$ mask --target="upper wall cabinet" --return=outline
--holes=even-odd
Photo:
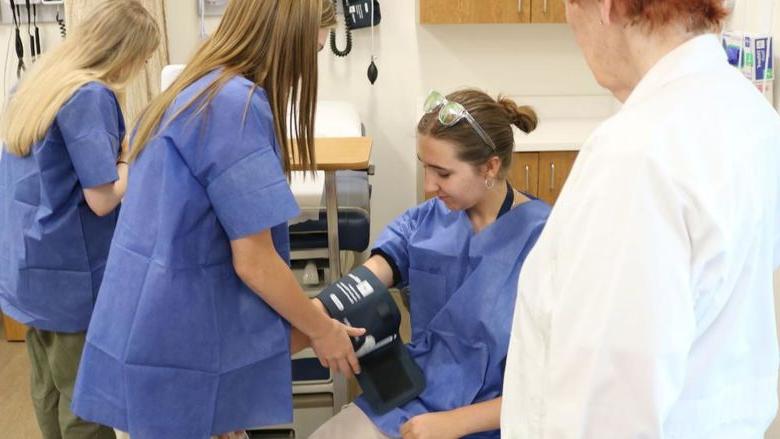
[[[531,18],[531,0],[420,0],[420,21],[424,24],[461,24],[484,23],[529,23]]]
[[[564,0],[531,0],[531,23],[566,23]]]
[[[490,23],[561,23],[565,22],[564,0],[420,0],[420,23],[425,24],[467,24]]]

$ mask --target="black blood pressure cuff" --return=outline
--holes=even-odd
[[[367,268],[360,266],[321,292],[317,297],[324,305],[330,316],[352,327],[366,328],[365,336],[351,338],[361,366],[361,372],[357,377],[366,400],[377,413],[381,414],[406,403],[420,394],[425,387],[424,375],[401,341],[398,332],[401,320],[400,312],[387,287]]]

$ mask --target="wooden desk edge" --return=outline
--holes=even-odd
[[[322,158],[323,154],[316,154],[319,157],[316,169],[322,171],[353,170],[360,170],[369,168],[371,151],[373,144],[373,139],[370,137],[329,137],[315,139],[315,153],[318,148],[325,146],[331,146],[335,144],[342,144],[347,151],[340,151],[342,156],[339,161],[329,161],[327,157]],[[292,170],[302,170],[301,166],[293,165]],[[345,161],[343,155],[348,155]]]

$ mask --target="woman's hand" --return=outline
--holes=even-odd
[[[452,419],[451,412],[435,412],[433,413],[427,413],[420,415],[414,417],[402,425],[400,431],[403,439],[456,439],[462,436],[457,427],[457,423]]]
[[[334,372],[341,373],[348,378],[355,374],[360,373],[360,367],[351,342],[350,337],[360,336],[365,333],[365,329],[361,328],[353,328],[345,325],[331,318],[329,326],[317,334],[313,334],[310,338],[312,347],[319,359],[323,367],[328,367]]]

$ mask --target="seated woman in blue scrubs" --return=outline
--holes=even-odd
[[[503,375],[519,274],[522,263],[542,231],[550,210],[547,204],[516,191],[507,180],[514,144],[512,125],[527,133],[536,128],[536,114],[529,107],[519,107],[509,99],[501,98],[497,101],[480,91],[462,90],[444,97],[434,91],[426,100],[424,117],[418,123],[417,155],[425,170],[425,191],[436,197],[404,213],[384,230],[365,266],[387,285],[409,288],[412,337],[408,349],[424,373],[427,387],[416,399],[383,415],[375,414],[365,400],[359,398],[315,432],[312,439],[404,437],[409,438],[498,438]]]
[[[304,294],[288,266],[289,244],[287,221],[299,213],[285,175],[294,160],[310,170],[314,165],[313,128],[317,90],[317,53],[335,20],[330,0],[233,0],[228,3],[219,26],[198,50],[174,83],[151,103],[143,115],[132,140],[130,181],[111,247],[101,290],[89,331],[76,386],[73,409],[81,417],[115,427],[136,439],[201,439],[251,428],[292,422],[290,323],[313,339],[314,350],[325,366],[348,375],[359,370],[349,336],[363,334],[323,315]],[[286,121],[291,112],[293,123],[289,133]]]
[[[113,430],[75,418],[70,409],[72,391],[88,325],[100,284],[117,218],[116,208],[124,193],[127,180],[127,162],[122,159],[125,125],[117,96],[158,46],[160,33],[153,17],[135,0],[109,0],[96,6],[91,15],[73,29],[67,40],[37,61],[19,85],[3,113],[0,128],[5,145],[0,167],[0,307],[4,313],[28,326],[27,345],[32,367],[31,389],[34,409],[44,438],[114,438]]]

